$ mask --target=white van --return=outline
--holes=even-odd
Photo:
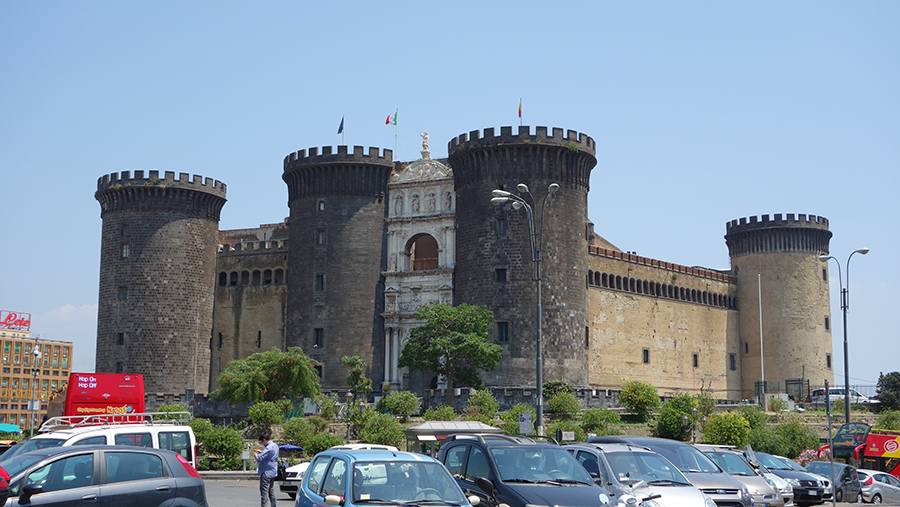
[[[57,425],[53,426],[54,431],[39,434],[28,440],[12,447],[0,457],[0,463],[13,456],[38,449],[50,447],[82,445],[123,445],[166,449],[179,453],[196,468],[196,439],[191,427],[181,424],[186,420],[178,419],[167,421],[148,417],[146,422],[118,422],[111,420],[103,424],[88,425],[83,423],[68,427]],[[47,422],[41,428],[47,427]]]

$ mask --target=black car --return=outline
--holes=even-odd
[[[834,462],[834,469],[835,501],[840,502],[846,501],[855,502],[862,502],[862,487],[855,467],[839,462]],[[830,479],[832,476],[832,463],[829,461],[814,461],[807,464],[806,469],[810,472]]]
[[[805,506],[825,503],[825,499],[830,499],[830,481],[807,471],[796,470],[786,462],[772,455],[756,451],[750,461],[752,462],[754,458],[774,474],[786,480],[792,485],[794,493],[794,504],[801,506]],[[742,452],[747,456],[746,450]]]
[[[3,466],[10,475],[9,498],[5,505],[59,506],[95,503],[102,505],[127,505],[131,507],[156,507],[162,505],[185,505],[199,507],[207,507],[204,482],[189,462],[179,454],[172,451],[152,448],[125,446],[88,445],[46,448],[36,450],[16,456],[4,462]]]
[[[439,460],[446,466],[466,495],[474,495],[480,498],[480,505],[495,506],[499,504],[506,504],[511,507],[563,506],[596,507],[607,505],[611,499],[608,492],[594,481],[574,456],[558,445],[551,443],[537,441],[528,437],[480,434],[458,434],[448,436],[440,449]]]

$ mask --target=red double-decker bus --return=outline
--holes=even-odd
[[[143,414],[145,410],[145,402],[143,378],[141,374],[85,373],[71,373],[67,384],[52,395],[48,409],[48,418],[65,417],[68,424],[76,424],[95,416],[122,415],[114,419],[119,422],[128,421],[131,414]],[[99,420],[109,420],[109,417],[94,417]]]
[[[842,457],[851,458],[863,468],[883,471],[900,478],[900,431],[872,428],[869,424],[861,422],[852,422],[842,426],[833,438],[834,448],[833,456],[837,458]],[[819,454],[830,447],[827,445],[819,448]]]

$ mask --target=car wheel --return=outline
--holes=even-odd
[[[862,494],[863,493],[859,492],[855,501],[857,503],[864,503],[864,499]]]
[[[837,491],[835,494],[835,501],[838,502],[842,502],[843,500],[843,491]]]
[[[882,502],[882,498],[880,494],[877,494],[873,496],[872,501],[871,503],[876,504],[881,504]]]

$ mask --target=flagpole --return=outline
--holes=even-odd
[[[394,157],[396,158],[398,154],[397,155],[398,137],[398,120],[397,116],[398,116],[399,109],[397,108],[395,111],[394,121],[395,131],[395,140]]]
[[[519,112],[520,126],[522,126],[522,100],[520,97]]]

